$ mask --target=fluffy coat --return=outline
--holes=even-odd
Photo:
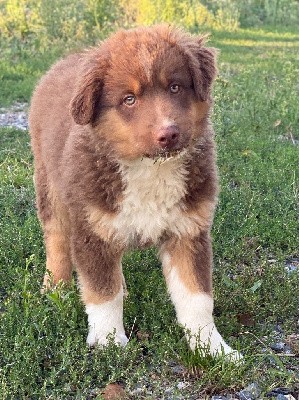
[[[177,29],[165,25],[118,32],[96,47],[82,53],[71,55],[59,62],[42,78],[33,95],[30,113],[30,129],[35,165],[35,180],[38,214],[44,231],[47,259],[44,285],[70,280],[73,266],[77,272],[89,322],[88,344],[105,344],[107,335],[115,330],[115,341],[124,345],[127,340],[122,322],[124,283],[121,266],[121,257],[128,248],[141,248],[151,245],[158,247],[169,292],[177,311],[178,320],[191,335],[190,345],[194,349],[198,340],[209,347],[213,355],[222,350],[231,355],[232,350],[222,339],[213,322],[212,275],[212,253],[210,233],[218,191],[213,132],[209,117],[212,104],[211,90],[216,71],[215,50],[204,46],[205,36],[192,36]]]

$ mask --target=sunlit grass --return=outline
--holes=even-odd
[[[254,47],[258,48],[269,47],[273,52],[273,49],[282,47],[285,48],[294,48],[293,44],[289,42],[276,40],[270,41],[266,41],[260,40],[257,38],[256,40],[242,39],[237,39],[233,40],[233,39],[224,40],[222,41],[222,45],[242,46],[243,47]],[[299,36],[295,38],[299,40]],[[299,44],[296,46],[299,47]]]

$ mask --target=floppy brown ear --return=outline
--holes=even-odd
[[[76,123],[80,125],[86,125],[94,120],[96,112],[96,107],[99,103],[104,81],[104,77],[106,70],[107,61],[97,59],[84,66],[86,71],[78,83],[74,98],[72,100],[70,106],[71,113]]]
[[[193,79],[194,87],[195,92],[198,99],[205,102],[209,98],[213,82],[216,77],[217,73],[216,59],[217,57],[217,49],[213,48],[203,47],[203,43],[206,37],[200,37],[196,42],[196,46],[192,46],[191,52],[190,67]]]

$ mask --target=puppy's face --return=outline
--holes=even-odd
[[[72,113],[76,123],[83,124],[91,123],[97,135],[103,136],[115,150],[120,159],[133,159],[143,157],[167,157],[178,153],[190,147],[201,133],[200,124],[208,113],[210,101],[210,88],[216,72],[213,50],[202,47],[203,38],[194,38],[181,32],[165,26],[120,32],[102,44],[100,48],[91,53],[86,75],[82,80],[72,104]]]

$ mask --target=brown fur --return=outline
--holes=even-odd
[[[157,243],[170,254],[172,262],[179,268],[182,280],[192,292],[201,291],[211,293],[211,278],[212,256],[209,234],[217,197],[217,173],[215,163],[213,132],[209,119],[209,111],[212,103],[211,86],[216,74],[215,55],[214,49],[204,47],[204,36],[194,37],[179,30],[166,26],[151,27],[127,31],[121,31],[91,50],[70,56],[54,65],[37,86],[32,99],[30,115],[30,129],[35,160],[35,181],[38,212],[44,231],[47,250],[47,269],[53,274],[54,282],[70,279],[71,262],[75,265],[78,272],[84,302],[97,304],[114,297],[118,292],[122,282],[121,257],[128,245],[117,239],[117,232],[111,235],[108,228],[121,209],[126,184],[119,169],[121,164],[148,157],[167,156],[169,149],[160,148],[159,141],[163,133],[165,119],[174,121],[179,142],[173,148],[177,151],[186,150],[186,194],[180,201],[180,218],[190,218],[194,223],[190,233],[182,237],[169,231],[162,232]],[[124,96],[133,94],[137,97],[137,106],[131,107],[123,103]],[[170,94],[169,89],[173,82],[180,85],[179,94]],[[103,217],[108,225],[98,223]]]
[[[197,237],[180,240],[176,238],[173,238],[169,241],[164,243],[160,251],[162,255],[166,250],[170,255],[171,259],[170,261],[172,266],[178,269],[178,273],[182,282],[188,287],[191,292],[196,293],[199,291],[212,295],[212,282],[211,275],[212,253],[210,236],[206,231]],[[168,270],[164,268],[164,273],[166,280],[169,272]]]

